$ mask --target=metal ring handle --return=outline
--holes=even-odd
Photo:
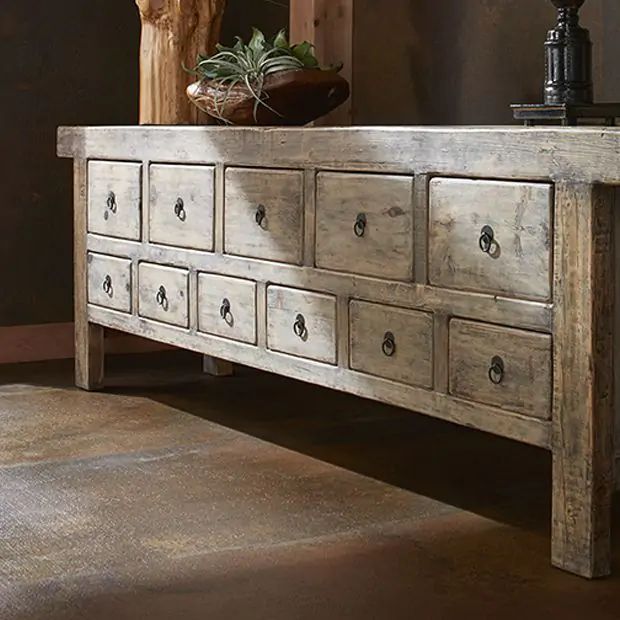
[[[106,202],[107,209],[113,213],[117,213],[117,205],[115,193],[113,191],[109,191]]]
[[[164,285],[160,286],[156,295],[156,301],[163,309],[167,311],[168,307],[167,293]]]
[[[359,213],[356,218],[356,220],[353,228],[355,235],[359,238],[363,237],[365,233],[367,225],[367,216],[363,213]]]
[[[306,337],[308,332],[306,325],[305,318],[302,314],[298,314],[293,325],[293,331],[298,337],[302,339]]]
[[[255,214],[255,221],[259,227],[264,228],[264,224],[266,219],[266,209],[264,205],[260,204],[257,207]]]
[[[385,356],[390,357],[394,356],[396,350],[395,335],[391,332],[386,332],[382,344],[382,350]]]
[[[225,297],[222,301],[220,308],[220,315],[222,319],[228,323],[228,317],[231,316],[231,305],[230,301],[226,298]]]
[[[495,235],[493,229],[487,225],[482,228],[481,233],[479,240],[479,246],[482,252],[490,254],[495,240]]]
[[[489,367],[488,374],[489,380],[495,385],[501,384],[504,378],[505,372],[505,367],[504,362],[502,358],[498,356],[494,356],[491,361],[491,366]]]
[[[184,202],[182,198],[178,197],[175,203],[174,208],[174,212],[178,219],[182,221],[186,221],[186,212],[184,206]]]
[[[103,290],[107,295],[111,297],[112,295],[113,287],[112,283],[112,279],[110,275],[106,275],[103,282],[102,286]]]

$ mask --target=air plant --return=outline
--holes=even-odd
[[[254,27],[251,39],[247,45],[239,36],[232,47],[217,45],[217,53],[212,56],[199,56],[197,64],[193,71],[202,81],[207,81],[217,89],[214,104],[216,117],[225,122],[224,111],[231,92],[236,86],[242,86],[247,90],[255,101],[254,108],[254,117],[256,121],[259,106],[263,106],[280,116],[282,115],[267,104],[268,96],[264,89],[266,78],[279,72],[309,69],[322,70],[313,52],[313,45],[307,42],[291,46],[287,38],[285,30],[281,30],[272,40],[267,40],[262,32]]]

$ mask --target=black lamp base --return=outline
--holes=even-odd
[[[546,124],[559,123],[564,126],[578,126],[582,120],[589,124],[616,126],[616,119],[620,118],[620,103],[578,104],[560,103],[558,104],[515,104],[511,106],[515,120],[523,121],[526,126],[532,126],[538,124]]]

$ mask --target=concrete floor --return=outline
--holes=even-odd
[[[244,369],[234,378],[215,379],[201,376],[197,357],[179,352],[111,360],[106,393],[88,394],[72,389],[69,362],[0,367],[0,619],[259,619],[542,618],[620,618],[620,547],[615,549],[616,577],[590,583],[549,568],[550,457],[543,451],[341,394]]]

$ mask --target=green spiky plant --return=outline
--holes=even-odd
[[[214,105],[218,119],[227,122],[223,115],[227,100],[233,88],[240,85],[246,88],[255,101],[254,108],[254,116],[256,120],[259,107],[264,106],[276,114],[282,116],[267,103],[268,96],[264,89],[265,80],[269,76],[280,72],[307,69],[322,70],[313,52],[313,45],[307,42],[290,46],[285,30],[281,30],[273,39],[268,40],[260,30],[254,28],[251,39],[247,45],[239,36],[232,47],[217,45],[217,53],[209,57],[199,56],[197,64],[193,71],[201,80],[209,81],[216,89],[218,94],[215,98]],[[333,70],[340,70],[336,67],[329,67]]]

